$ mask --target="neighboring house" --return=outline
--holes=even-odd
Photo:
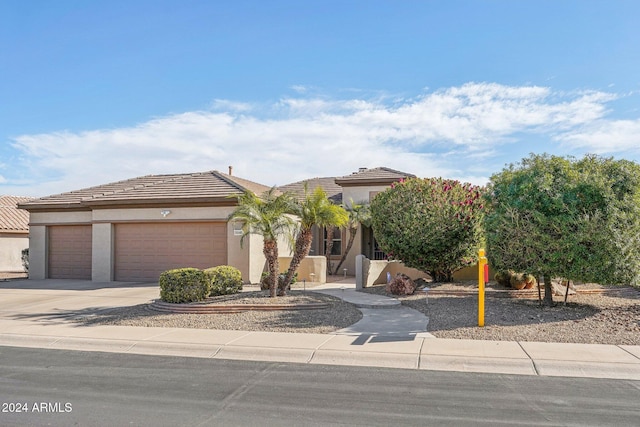
[[[184,267],[207,268],[225,263],[239,268],[246,281],[258,282],[264,267],[263,244],[261,236],[248,235],[241,248],[238,225],[226,220],[237,204],[235,197],[247,189],[261,195],[268,187],[216,171],[200,173],[146,176],[41,198],[22,203],[20,207],[29,211],[31,227],[30,240],[30,277],[34,279],[57,278],[102,281],[155,281],[163,270]]]
[[[24,268],[22,262],[22,250],[29,247],[29,215],[27,211],[18,209],[18,204],[27,202],[31,199],[27,197],[9,196],[0,196],[0,272],[23,272]]]
[[[226,220],[237,204],[235,196],[247,190],[261,195],[269,187],[216,171],[201,173],[145,176],[23,202],[19,206],[30,213],[30,279],[61,278],[101,281],[156,281],[161,272],[171,268],[186,267],[204,268],[225,264],[234,266],[240,270],[245,281],[257,283],[265,267],[262,236],[250,235],[240,244],[239,225]],[[316,178],[307,180],[309,191],[320,185],[335,203],[368,201],[393,183],[413,175],[387,168],[361,169],[357,173],[337,178]],[[378,254],[371,229],[362,229],[344,265],[350,276],[355,274],[355,256],[361,253],[374,260]],[[331,262],[338,262],[346,242],[346,231],[337,230]],[[325,239],[322,230],[316,230],[311,255],[323,255]],[[291,191],[302,197],[305,180],[280,187],[279,191]],[[283,242],[279,256],[287,257],[287,245]]]

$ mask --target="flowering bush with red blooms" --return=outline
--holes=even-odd
[[[402,260],[407,266],[427,272],[437,281],[451,281],[454,272],[464,267],[477,262],[477,252],[483,237],[482,221],[483,211],[483,188],[467,183],[439,178],[431,178],[423,179],[414,178],[394,184],[390,189],[377,195],[371,203],[372,225],[375,236],[382,250],[393,255],[395,259]]]

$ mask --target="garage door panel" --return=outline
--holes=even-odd
[[[91,280],[92,246],[92,229],[91,225],[65,225],[63,226],[52,226],[48,227],[48,278],[61,279],[80,279]]]
[[[174,223],[116,224],[115,229],[115,279],[123,281],[136,280],[156,280],[163,271],[174,268],[191,267],[204,268],[227,263],[226,223],[220,222],[208,222],[206,223]]]

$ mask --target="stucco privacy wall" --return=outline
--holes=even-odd
[[[46,226],[55,225],[92,224],[92,281],[112,281],[114,273],[114,223],[129,223],[203,221],[226,221],[229,214],[233,211],[234,207],[168,207],[165,208],[96,209],[92,211],[68,212],[31,212],[30,254],[30,277],[34,279],[45,279],[47,275],[47,235]],[[245,281],[258,282],[264,265],[264,258],[261,238],[249,235],[240,246],[240,238],[233,230],[238,226],[231,222],[227,222],[227,262],[240,270]],[[160,213],[165,210],[170,210],[169,214],[164,216]]]
[[[0,271],[5,272],[22,272],[24,269],[21,256],[22,250],[28,248],[29,244],[29,238],[26,233],[0,233]]]
[[[327,270],[326,265],[326,257],[322,256],[306,256],[301,262],[297,271],[298,275],[298,281],[306,280],[308,282],[313,282],[326,283],[326,274]],[[293,257],[279,257],[279,268],[281,272],[287,271]],[[313,272],[314,276],[310,276]]]
[[[387,280],[387,272],[393,277],[399,273],[405,274],[413,280],[420,278],[428,278],[427,274],[419,270],[407,267],[402,262],[396,261],[380,261],[370,260],[362,255],[357,255],[357,264],[362,265],[356,272],[356,283],[358,288],[367,287],[377,284],[384,284]],[[455,272],[453,276],[455,281],[478,280],[478,266],[476,264],[464,268]],[[490,281],[493,276],[493,273],[490,268]]]

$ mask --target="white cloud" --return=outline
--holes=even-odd
[[[31,192],[36,195],[45,195],[147,174],[201,171],[215,169],[226,171],[228,165],[233,165],[235,174],[267,185],[282,184],[317,176],[347,175],[361,167],[388,166],[421,176],[444,176],[461,179],[467,176],[475,183],[483,183],[495,169],[484,170],[476,163],[496,154],[497,145],[505,146],[519,140],[517,134],[541,135],[575,145],[594,144],[605,150],[613,148],[601,142],[606,135],[616,136],[616,144],[629,147],[638,145],[638,122],[606,121],[607,103],[617,98],[614,94],[595,91],[560,93],[539,86],[508,86],[492,83],[469,83],[462,86],[442,89],[413,98],[384,102],[388,98],[339,100],[322,97],[285,98],[272,105],[258,109],[249,104],[225,100],[214,100],[212,111],[196,111],[156,118],[132,127],[75,132],[59,132],[18,136],[12,143],[23,159],[22,166],[33,179]],[[595,130],[589,127],[599,122]]]
[[[211,109],[215,111],[220,111],[243,112],[247,112],[253,110],[254,106],[252,104],[221,99],[215,99],[211,104]]]
[[[593,153],[604,154],[636,153],[640,152],[640,119],[628,120],[597,121],[581,129],[563,135],[557,138],[570,147],[584,150]]]

